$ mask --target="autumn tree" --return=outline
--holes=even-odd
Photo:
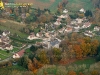
[[[83,52],[81,48],[80,49],[80,45],[74,45],[74,47],[73,47],[75,51],[76,57],[77,59],[81,59],[83,56]]]
[[[41,50],[39,54],[38,53],[38,57],[41,63],[46,64],[50,63],[49,62],[46,52],[47,51]]]
[[[91,43],[91,50],[90,55],[92,56],[96,54],[97,54],[97,48],[99,47],[99,43],[98,40],[93,40]]]
[[[57,62],[61,60],[61,50],[58,48],[53,48],[52,51],[53,49],[53,53],[54,61]]]
[[[90,43],[81,43],[81,48],[83,52],[83,57],[85,57],[89,54],[91,50],[91,46]]]
[[[68,75],[77,75],[76,72],[72,71],[70,71],[69,70]]]
[[[39,61],[35,58],[34,57],[32,62],[32,60],[29,60],[28,65],[28,70],[32,71],[35,75],[36,74],[38,70],[38,69],[42,67],[42,64],[38,62]]]
[[[99,75],[99,72],[97,70],[93,70],[91,73],[91,75]]]

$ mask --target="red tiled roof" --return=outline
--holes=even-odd
[[[21,58],[24,54],[25,50],[22,50],[17,53]]]

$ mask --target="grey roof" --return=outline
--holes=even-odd
[[[56,39],[52,41],[49,43],[53,46],[56,46],[54,45],[61,43]]]

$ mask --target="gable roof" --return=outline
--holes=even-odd
[[[18,52],[17,53],[21,58],[24,54],[25,50],[22,50]]]

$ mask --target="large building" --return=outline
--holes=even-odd
[[[4,5],[2,1],[3,0],[0,0],[0,9],[4,9]]]

